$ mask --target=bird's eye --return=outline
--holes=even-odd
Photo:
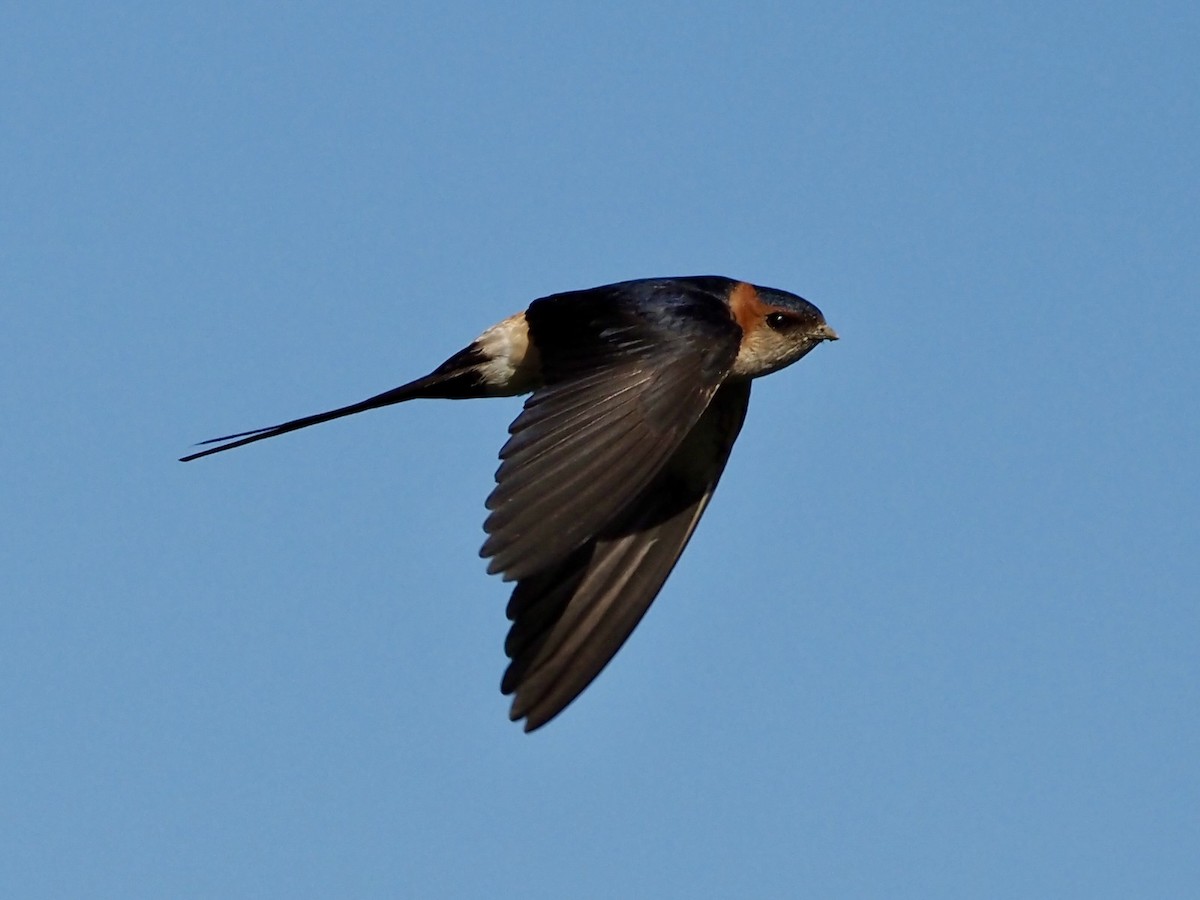
[[[781,331],[788,327],[791,323],[791,318],[786,314],[779,312],[772,312],[765,317],[765,321],[768,326],[774,330]]]

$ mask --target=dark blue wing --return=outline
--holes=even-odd
[[[480,554],[491,559],[488,571],[503,573],[506,580],[520,580],[555,566],[617,518],[648,485],[702,415],[737,355],[741,333],[718,294],[669,282],[630,283],[536,300],[525,313],[532,338],[541,356],[545,386],[535,391],[510,429],[511,437],[502,450],[496,487],[486,503],[491,512],[484,526],[489,536]]]
[[[525,718],[527,732],[545,724],[582,692],[615,655],[650,606],[685,547],[716,486],[744,418],[750,395],[749,381],[723,385],[697,425],[654,479],[616,520],[554,568],[519,581],[507,606],[512,625],[505,648],[512,661],[502,681],[502,692],[515,695],[510,715],[513,720]]]

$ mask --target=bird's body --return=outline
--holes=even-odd
[[[545,297],[493,327],[425,377],[353,405],[274,426],[204,442],[221,444],[182,458],[187,461],[336,418],[412,399],[457,399],[532,394],[511,427],[491,496],[482,555],[490,560],[488,571],[517,582],[507,608],[512,627],[505,644],[510,661],[501,690],[515,696],[510,715],[531,731],[553,718],[597,676],[641,619],[682,552],[719,479],[748,407],[751,379],[793,363],[822,341],[838,338],[816,307],[796,295],[712,275],[686,278],[644,279]]]

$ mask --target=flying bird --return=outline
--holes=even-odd
[[[279,424],[202,442],[216,445],[181,458],[186,462],[334,419],[414,399],[461,399],[531,394],[509,430],[488,508],[481,556],[489,560],[488,571],[516,584],[506,608],[511,625],[504,647],[510,662],[502,679],[501,692],[513,696],[509,717],[531,731],[553,719],[599,675],[645,614],[684,549],[717,484],[748,408],[751,380],[796,362],[820,343],[838,339],[816,306],[794,294],[715,275],[635,280],[543,297],[491,328],[428,375],[355,404]]]

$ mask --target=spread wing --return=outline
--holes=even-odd
[[[489,573],[502,572],[506,580],[523,580],[556,566],[615,519],[644,490],[700,418],[736,357],[741,333],[722,301],[713,295],[675,292],[665,285],[656,293],[630,295],[618,287],[559,295],[533,302],[525,315],[533,342],[541,355],[544,386],[535,391],[510,429],[511,437],[502,450],[496,486],[488,500],[487,538],[480,555],[490,558]]]
[[[610,661],[648,609],[686,545],[713,492],[744,419],[751,389],[748,380],[722,386],[704,414],[668,461],[619,518],[556,565],[519,581],[508,604],[508,616],[513,622],[505,646],[511,662],[500,687],[505,694],[515,694],[509,718],[526,718],[526,732],[544,725],[580,694]]]

